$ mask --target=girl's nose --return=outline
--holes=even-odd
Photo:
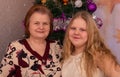
[[[75,34],[79,34],[79,30],[75,30],[74,34],[75,32]]]

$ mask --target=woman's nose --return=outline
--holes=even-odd
[[[41,29],[45,28],[44,27],[43,24],[40,24],[39,27]]]

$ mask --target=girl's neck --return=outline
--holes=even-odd
[[[76,55],[82,53],[84,51],[83,48],[75,48],[75,50],[72,54],[72,55]]]

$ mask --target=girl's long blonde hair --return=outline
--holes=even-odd
[[[73,44],[71,42],[69,38],[69,34],[68,34],[70,27],[75,19],[80,18],[84,19],[87,25],[88,41],[87,39],[86,47],[84,49],[84,53],[83,51],[84,55],[84,59],[83,57],[84,61],[84,68],[86,72],[86,76],[89,77],[93,77],[94,74],[96,69],[97,69],[96,65],[94,63],[93,57],[91,53],[95,52],[102,53],[102,54],[110,56],[115,62],[116,60],[114,56],[113,56],[111,52],[106,46],[103,41],[103,40],[100,35],[98,31],[98,29],[96,23],[92,17],[92,15],[85,11],[81,11],[81,12],[76,13],[72,19],[71,20],[67,28],[64,40],[63,47],[64,51],[63,56],[63,61],[64,63],[66,59],[67,60],[75,49]]]

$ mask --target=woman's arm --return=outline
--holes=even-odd
[[[111,57],[105,56],[104,61],[103,59],[103,64],[105,64],[101,67],[98,68],[103,69],[103,72],[107,75],[105,76],[112,77],[120,77],[120,65],[114,61]],[[100,66],[99,63],[98,66]]]
[[[109,77],[120,77],[120,65],[116,65],[115,67],[114,65],[112,72],[111,71],[111,76]]]
[[[117,31],[115,37],[117,40],[119,44],[120,42],[120,29],[115,30]]]
[[[111,56],[112,55],[104,54],[104,55],[97,52],[93,54],[93,58],[95,63],[97,67],[103,71],[107,77],[120,77],[120,65],[117,63],[116,62]]]
[[[17,45],[12,43],[8,45],[10,46],[7,47],[7,51],[0,64],[0,77],[10,77],[8,76],[12,77],[15,73],[17,70],[15,69],[18,69],[17,63],[18,61],[16,53],[18,52],[18,50],[15,46]],[[20,73],[20,72],[19,71],[19,73]]]

